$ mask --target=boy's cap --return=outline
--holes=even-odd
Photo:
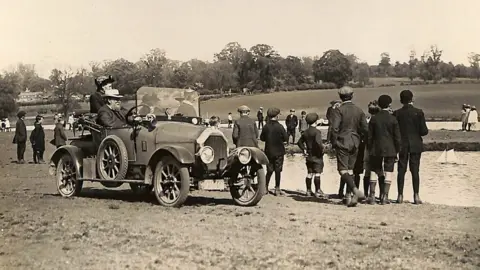
[[[316,122],[319,118],[318,114],[316,113],[310,113],[306,115],[305,119],[307,123],[308,124],[312,124]]]
[[[380,108],[387,108],[392,102],[392,98],[388,95],[381,95],[378,99],[378,104]]]
[[[275,117],[279,115],[280,113],[280,109],[279,109],[275,107],[273,108],[269,108],[267,112],[267,116],[273,118],[271,117]]]

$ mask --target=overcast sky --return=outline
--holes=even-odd
[[[35,64],[40,75],[47,76],[53,67],[88,67],[89,62],[123,57],[134,62],[152,48],[160,48],[166,51],[169,58],[180,60],[195,58],[212,61],[214,53],[220,51],[227,42],[236,41],[248,48],[258,43],[265,43],[273,46],[283,55],[311,56],[320,55],[326,50],[334,48],[346,53],[354,53],[361,59],[370,63],[377,63],[382,52],[389,52],[393,60],[407,61],[410,50],[415,49],[419,55],[432,44],[437,44],[444,52],[443,60],[458,63],[467,63],[467,53],[474,51],[480,52],[480,0],[301,0],[94,0],[0,0],[0,69],[7,69],[19,62]]]

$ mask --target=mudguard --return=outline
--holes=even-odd
[[[252,160],[254,160],[257,164],[266,165],[270,162],[269,161],[267,157],[263,151],[258,148],[254,147],[245,147],[248,148],[251,152],[252,156]]]
[[[155,160],[157,156],[166,153],[170,154],[175,158],[182,164],[191,164],[195,162],[195,158],[194,155],[185,148],[181,146],[177,146],[173,145],[171,146],[165,146],[158,149],[153,153],[149,160],[149,164],[151,163],[154,158]]]
[[[58,163],[63,154],[68,153],[72,158],[74,160],[77,172],[81,173],[82,171],[83,161],[84,155],[83,151],[79,148],[75,146],[71,145],[66,145],[59,147],[53,154],[49,163],[50,165],[49,174],[53,176],[56,172],[56,166]]]

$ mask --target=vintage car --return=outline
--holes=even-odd
[[[262,165],[267,165],[268,159],[259,148],[242,147],[229,151],[228,142],[220,130],[212,131],[204,126],[199,113],[198,93],[195,92],[196,100],[184,103],[184,109],[180,113],[182,102],[174,96],[183,96],[183,89],[173,89],[142,87],[136,93],[136,104],[126,113],[127,124],[120,128],[106,128],[96,124],[96,114],[87,114],[81,119],[84,129],[79,137],[71,138],[70,144],[58,148],[50,158],[50,175],[55,176],[58,193],[65,198],[77,195],[81,192],[84,181],[100,182],[106,188],[116,188],[127,182],[135,193],[148,194],[153,191],[160,205],[171,207],[179,207],[186,201],[191,189],[198,189],[200,182],[213,179],[224,181],[235,203],[241,206],[255,206],[265,194],[265,173]],[[170,112],[166,118],[161,108],[169,108]]]

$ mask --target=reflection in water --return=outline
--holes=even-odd
[[[458,165],[440,164],[435,162],[437,158],[441,155],[441,152],[426,152],[422,154],[422,160],[420,174],[421,179],[420,196],[424,202],[430,203],[461,206],[475,206],[480,207],[480,181],[477,170],[480,157],[480,153],[476,152],[455,152],[459,157],[467,163],[466,165]],[[305,191],[305,182],[306,170],[304,159],[301,155],[286,156],[282,178],[282,189]],[[328,194],[336,194],[338,190],[339,180],[339,175],[336,169],[336,160],[325,155],[324,159],[325,163],[324,173],[322,175],[322,190]],[[410,172],[408,170],[405,179],[404,196],[405,200],[413,201],[413,190]],[[390,189],[389,196],[390,199],[396,199],[397,195],[396,177]],[[360,185],[363,191],[363,184]],[[379,193],[377,185],[377,194]]]

